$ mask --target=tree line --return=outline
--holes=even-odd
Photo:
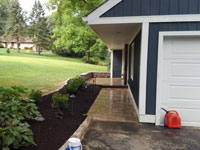
[[[86,57],[88,61],[93,57],[97,57],[101,59],[105,59],[108,54],[108,49],[92,30],[82,21],[82,17],[83,17],[100,5],[104,0],[65,0],[49,0],[47,7],[54,11],[51,16],[45,16],[45,12],[43,7],[39,0],[36,0],[34,4],[31,12],[29,16],[23,11],[18,0],[0,0],[0,35],[5,37],[6,39],[13,38],[17,41],[18,45],[20,44],[20,37],[27,36],[32,38],[34,44],[37,48],[38,53],[40,54],[42,49],[51,50],[56,54],[60,55],[78,57]],[[18,47],[18,52],[20,52],[19,45]]]

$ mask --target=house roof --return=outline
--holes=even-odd
[[[96,9],[89,14],[88,16],[83,18],[84,21],[90,25],[103,24],[115,24],[130,23],[159,22],[190,22],[199,21],[200,13],[199,1],[198,0],[192,1],[194,0],[183,0],[179,1],[175,0],[171,1],[172,0],[108,0]]]
[[[147,31],[150,23],[179,22],[199,22],[200,14],[199,0],[180,0],[182,1],[174,0],[108,0],[93,11],[86,17],[82,18],[96,33],[110,49],[123,49],[124,44],[130,44],[130,43],[137,32],[142,29],[142,26],[147,26]]]
[[[33,43],[33,39],[30,37],[21,37],[20,39],[20,43]],[[12,42],[16,43],[17,41],[17,40],[13,38],[7,39],[3,38],[5,37],[0,37],[0,41],[3,42]]]
[[[102,4],[97,8],[90,13],[87,15],[89,16],[83,17],[83,21],[88,22],[90,20],[95,20],[97,19],[106,12],[116,5],[123,0],[108,0]]]

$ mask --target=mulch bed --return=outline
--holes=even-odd
[[[52,108],[51,106],[52,100],[51,98],[53,94],[49,94],[49,95],[43,97],[43,99],[42,103],[38,105],[39,110],[42,115],[45,119],[45,121],[43,122],[30,121],[31,128],[34,134],[34,139],[37,145],[38,146],[32,147],[21,148],[20,150],[58,150],[66,141],[76,130],[85,119],[88,111],[95,100],[101,89],[101,87],[93,85],[89,85],[88,88],[81,88],[76,95],[76,98],[70,98],[69,103],[69,109],[67,110],[62,110],[63,114],[62,119],[58,119],[55,114],[56,114],[57,110]],[[63,93],[64,91],[63,89],[58,92]],[[73,102],[73,109],[72,108],[72,100]]]

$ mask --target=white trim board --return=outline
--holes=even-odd
[[[103,4],[97,8],[97,9],[92,12],[86,17],[83,18],[83,21],[88,22],[92,22],[100,18],[101,14],[102,15],[113,7],[117,5],[118,3],[122,1],[123,0],[109,0]]]
[[[114,17],[100,17],[123,0],[109,0],[103,4],[97,8],[97,9],[90,13],[87,17],[83,17],[83,21],[88,23],[89,25],[98,24],[112,24],[131,23],[136,23],[153,22],[189,22],[200,21],[200,14],[195,14],[177,15],[163,15],[145,16],[132,16]]]
[[[156,116],[154,115],[140,115],[140,122],[145,123],[155,123],[155,120]]]
[[[136,112],[137,116],[139,122],[144,123],[155,123],[155,119],[156,117],[157,116],[153,115],[139,114],[139,111],[137,105],[136,105],[134,97],[130,89],[130,87],[128,83],[128,87],[132,100],[133,100],[134,108]]]
[[[200,20],[200,14],[189,14],[187,15],[166,15],[148,16],[139,16],[121,17],[97,17],[94,19],[89,19],[90,17],[88,16],[86,20],[86,18],[82,19],[90,25],[101,24],[115,24],[132,23],[142,23],[147,22],[151,23],[162,22],[199,22]]]
[[[146,114],[146,92],[147,76],[147,63],[148,51],[148,47],[149,31],[149,23],[143,23],[142,25],[142,29],[141,44],[141,48],[140,65],[140,73],[139,90],[139,113],[142,115]]]
[[[170,36],[171,37],[175,36],[179,37],[184,36],[200,36],[200,31],[178,31],[180,32],[175,31],[171,31],[169,32],[159,32],[159,36],[158,51],[158,61],[157,78],[157,83],[156,100],[156,125],[159,125],[160,123],[160,101],[162,94],[161,83],[162,85],[161,81],[162,75],[163,74],[161,70],[162,70],[163,62],[162,60],[163,56],[163,49],[164,37]]]
[[[113,50],[110,50],[111,54],[111,63],[110,70],[111,76],[109,77],[113,78]]]
[[[128,86],[129,92],[133,101],[135,112],[136,110],[137,117],[139,121],[139,111],[137,106],[133,95],[130,88],[129,84],[127,84]]]

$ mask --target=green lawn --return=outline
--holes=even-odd
[[[107,67],[103,66],[100,66],[85,64],[81,62],[81,59],[73,58],[68,58],[59,56],[55,56],[49,53],[42,53],[40,57],[37,53],[21,51],[20,55],[13,49],[10,54],[7,54],[5,49],[0,49],[0,87],[9,87],[15,85],[21,85],[29,89],[39,89],[46,93],[54,90],[58,88],[63,85],[66,79],[70,78],[85,72],[92,71],[107,71]]]

